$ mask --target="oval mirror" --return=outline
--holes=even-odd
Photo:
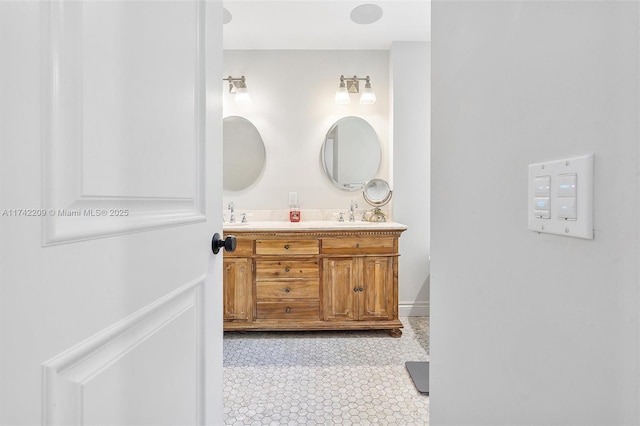
[[[335,186],[343,190],[354,191],[361,189],[365,183],[374,177],[379,168],[381,156],[381,149],[378,137],[372,126],[361,117],[349,116],[338,120],[328,131],[321,150],[321,158],[324,170]]]
[[[223,189],[231,191],[241,191],[252,185],[263,172],[266,160],[266,152],[263,140],[256,127],[247,119],[237,116],[230,116],[223,119]]]

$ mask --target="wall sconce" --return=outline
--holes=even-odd
[[[335,102],[338,104],[346,104],[350,103],[350,94],[356,94],[360,93],[359,84],[361,80],[365,81],[365,86],[360,97],[360,104],[371,104],[375,103],[376,99],[375,93],[371,87],[370,81],[370,77],[360,78],[356,76],[345,78],[343,74],[340,77],[340,84],[335,96]]]
[[[240,78],[235,78],[231,76],[223,79],[223,81],[229,81],[229,93],[235,94],[235,100],[237,104],[250,104],[251,100],[246,84],[245,76],[241,76]]]

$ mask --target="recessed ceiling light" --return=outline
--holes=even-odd
[[[232,21],[232,16],[230,12],[225,8],[223,8],[223,24],[227,24]]]
[[[383,15],[383,11],[381,7],[377,5],[371,4],[365,4],[357,7],[352,10],[350,14],[350,17],[353,22],[359,24],[370,24],[375,22],[379,20]]]

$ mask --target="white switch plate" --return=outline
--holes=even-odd
[[[533,164],[528,165],[528,226],[530,230],[540,233],[547,233],[587,239],[594,239],[593,222],[593,190],[594,168],[594,154],[587,155]],[[560,217],[558,196],[559,196],[559,182],[568,174],[575,174],[577,183],[576,192],[576,220],[568,220]],[[536,217],[536,179],[543,176],[550,176],[550,200],[551,218],[544,218]]]

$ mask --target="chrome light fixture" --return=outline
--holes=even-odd
[[[376,96],[371,86],[370,77],[360,78],[354,75],[353,77],[345,77],[341,74],[339,87],[335,95],[335,102],[338,104],[346,104],[350,103],[350,94],[356,94],[360,93],[360,103],[363,104],[373,104],[376,100]],[[359,81],[365,81],[365,88],[360,92]]]
[[[222,79],[229,82],[229,94],[235,94],[235,100],[237,104],[250,104],[251,100],[246,84],[245,76],[241,76],[240,78],[235,78],[231,76]]]

